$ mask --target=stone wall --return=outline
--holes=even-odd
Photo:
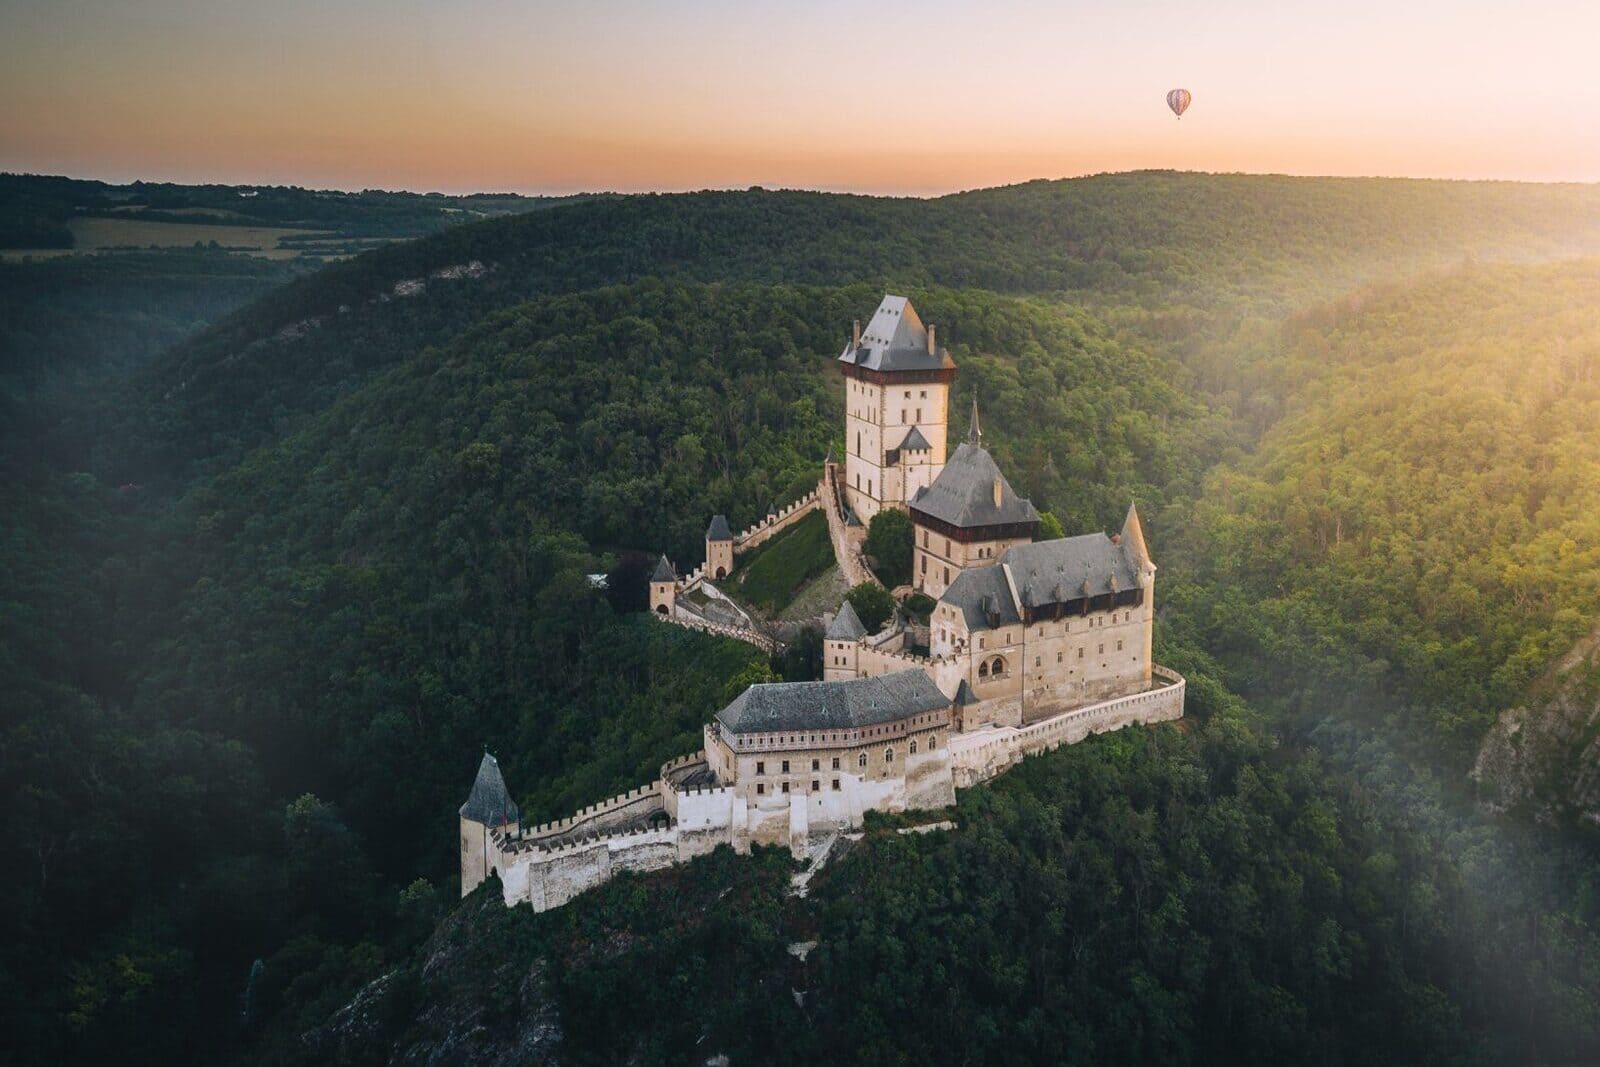
[[[805,496],[777,512],[769,514],[757,523],[735,536],[733,550],[736,555],[751,550],[795,524],[812,511],[821,508],[824,486],[820,481],[818,486]]]
[[[1159,666],[1152,670],[1158,688],[1073,709],[1024,727],[997,727],[952,735],[949,744],[956,787],[965,788],[996,776],[1028,756],[1081,741],[1091,734],[1106,732],[1134,724],[1148,724],[1181,718],[1186,684],[1182,676]]]

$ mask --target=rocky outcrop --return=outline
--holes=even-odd
[[[1524,814],[1546,824],[1584,823],[1600,827],[1600,631],[1599,627],[1557,662],[1526,704],[1507,710],[1484,738],[1472,774],[1480,789],[1481,802],[1491,811]]]
[[[557,1064],[562,1033],[557,1005],[547,991],[544,958],[506,950],[505,939],[495,935],[516,920],[501,903],[498,886],[465,903],[439,926],[412,967],[388,973],[367,985],[323,1025],[303,1035],[302,1042],[310,1056],[320,1062],[368,1062],[421,1065],[470,1064],[496,1065]]]

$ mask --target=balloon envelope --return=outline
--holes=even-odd
[[[1168,92],[1166,99],[1169,108],[1180,118],[1192,101],[1192,94],[1186,89],[1178,88]]]

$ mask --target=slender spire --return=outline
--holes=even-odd
[[[1135,504],[1131,502],[1118,541],[1141,565],[1150,561],[1149,553],[1144,536],[1140,519]]]
[[[967,442],[975,446],[981,445],[982,434],[979,413],[977,393],[975,388],[973,395],[971,419],[970,418]]]

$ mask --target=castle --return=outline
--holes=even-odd
[[[818,509],[825,513],[838,567],[851,585],[874,580],[861,551],[870,517],[889,508],[909,513],[914,539],[912,590],[934,600],[925,625],[903,618],[870,635],[847,599],[824,633],[822,681],[752,685],[704,724],[702,750],[664,764],[656,781],[551,823],[524,827],[495,759],[486,753],[460,817],[462,895],[497,872],[505,901],[551,909],[622,870],[651,870],[694,857],[725,843],[743,852],[756,844],[784,845],[799,856],[829,835],[860,826],[866,812],[941,808],[953,804],[956,790],[996,776],[1026,756],[1127,725],[1178,719],[1183,711],[1185,680],[1151,662],[1155,571],[1136,508],[1131,504],[1120,531],[1036,541],[1041,515],[1008,482],[983,444],[976,399],[965,442],[947,455],[948,400],[957,365],[905,297],[886,296],[864,331],[858,319],[838,363],[845,379],[846,452],[842,464],[829,457],[816,490],[739,534],[717,515],[706,532],[704,564],[684,577],[663,556],[649,581],[651,611],[669,622],[752,642],[770,653],[777,644],[712,583],[733,573],[736,558]]]

